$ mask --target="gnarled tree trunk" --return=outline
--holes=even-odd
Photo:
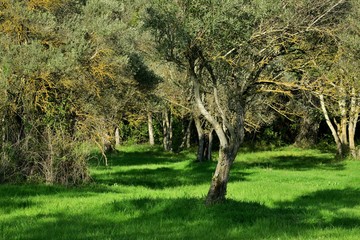
[[[206,109],[200,97],[200,88],[198,80],[193,72],[195,100],[196,105],[201,113],[210,124],[211,124],[219,139],[220,143],[219,157],[216,169],[212,179],[210,187],[206,199],[206,204],[209,205],[223,201],[225,199],[231,166],[236,156],[241,143],[244,137],[244,119],[245,113],[240,101],[237,102],[237,110],[236,114],[232,115],[233,119],[232,123],[229,123],[227,119],[229,116],[226,115],[219,103],[217,107],[222,119],[222,124]],[[217,98],[217,91],[215,88],[214,91],[215,101],[219,101]]]
[[[227,184],[229,180],[229,175],[231,166],[236,156],[235,154],[234,156],[234,149],[230,148],[225,148],[221,147],[219,151],[219,157],[216,169],[214,174],[212,178],[211,185],[206,198],[206,205],[213,204],[218,202],[222,202],[225,198],[227,191]]]

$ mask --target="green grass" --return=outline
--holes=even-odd
[[[335,162],[332,154],[315,150],[302,150],[290,147],[272,151],[254,152],[241,152],[234,164],[228,189],[228,200],[223,204],[207,207],[203,204],[216,163],[194,163],[194,153],[183,153],[177,154],[163,153],[160,148],[145,146],[129,146],[121,148],[119,153],[109,157],[109,167],[103,167],[101,162],[93,161],[91,165],[92,184],[76,188],[67,188],[59,186],[33,185],[0,185],[0,239],[236,239],[360,239],[360,162],[353,161]]]

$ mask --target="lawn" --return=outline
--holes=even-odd
[[[161,152],[161,148],[143,145],[121,147],[119,153],[109,156],[109,167],[104,167],[102,162],[92,160],[90,169],[93,182],[87,186],[66,188],[59,186],[33,185],[0,185],[0,239],[167,239],[360,239],[360,161],[351,161],[335,162],[332,153],[315,150],[305,150],[288,147],[271,151],[253,152],[244,151],[239,154],[232,169],[230,182],[228,188],[228,199],[225,203],[209,207],[204,206],[204,198],[207,192],[216,162],[198,163],[193,161],[195,154],[191,152],[175,154]]]

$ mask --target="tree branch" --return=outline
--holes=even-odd
[[[326,12],[319,16],[311,23],[309,25],[306,29],[307,31],[318,22],[328,14],[336,7],[341,4],[345,2],[345,0],[339,0],[338,2],[329,8]]]
[[[220,142],[223,147],[228,147],[229,143],[224,131],[221,126],[219,122],[207,111],[201,99],[200,94],[200,85],[196,76],[194,76],[194,73],[190,73],[191,78],[192,77],[194,85],[195,98],[195,102],[200,112],[206,119],[206,120],[210,122],[214,128],[219,138]]]

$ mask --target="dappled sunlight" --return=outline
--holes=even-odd
[[[239,153],[235,164],[244,169],[253,168],[285,169],[301,171],[314,169],[339,170],[344,170],[344,162],[339,161],[335,159],[333,154],[326,152],[324,153],[320,151],[311,149],[307,150],[290,147],[272,151],[268,151],[249,153]]]
[[[360,166],[358,162],[335,162],[327,155],[322,155],[317,152],[300,152],[283,149],[277,151],[240,154],[231,171],[228,198],[224,203],[205,207],[204,200],[217,162],[195,162],[191,155],[170,155],[155,151],[135,152],[128,154],[121,152],[109,156],[111,166],[103,167],[95,165],[91,166],[92,183],[78,187],[69,187],[42,185],[0,185],[0,213],[4,216],[0,220],[0,229],[5,229],[0,238],[9,239],[15,234],[19,239],[168,239],[169,235],[172,239],[312,239],[318,236],[340,238],[347,235],[351,237],[360,235],[360,191],[356,186],[360,179],[357,173]]]
[[[140,169],[132,169],[122,168],[112,169],[111,171],[100,173],[99,172],[93,175],[94,181],[101,184],[112,185],[117,184],[131,186],[142,186],[154,189],[160,189],[188,185],[196,185],[208,183],[212,175],[215,168],[214,163],[210,164],[191,163],[185,168],[162,167],[162,164],[157,168],[148,168],[145,166]],[[231,177],[235,181],[245,181],[245,176],[249,173],[234,172]]]
[[[29,239],[45,239],[49,237],[53,239],[82,239],[86,237],[114,239],[165,238],[170,235],[175,239],[189,238],[194,239],[203,239],[234,238],[246,239],[245,237],[257,236],[259,238],[296,238],[301,237],[302,239],[311,238],[315,227],[320,231],[326,231],[335,227],[341,232],[351,229],[360,233],[359,224],[359,218],[349,216],[336,212],[336,208],[354,207],[353,203],[359,198],[359,191],[347,190],[332,191],[332,193],[340,198],[333,207],[330,200],[326,200],[325,192],[315,192],[310,195],[306,195],[288,202],[279,202],[277,207],[271,208],[259,203],[228,200],[224,203],[208,207],[204,206],[203,199],[195,198],[141,198],[126,200],[115,200],[107,204],[101,204],[95,209],[88,209],[79,214],[65,213],[38,215],[27,219],[35,218],[42,219],[35,224],[24,226],[21,232]],[[18,217],[6,220],[4,224],[26,221],[27,217],[22,218]],[[335,211],[331,219],[322,214],[323,210]],[[330,204],[316,208],[317,203],[325,200]],[[40,229],[53,229],[49,235]],[[93,211],[100,214],[94,216]],[[264,228],[259,231],[260,225]],[[66,225],[66,229],[61,228]],[[341,197],[344,193],[345,197]]]

